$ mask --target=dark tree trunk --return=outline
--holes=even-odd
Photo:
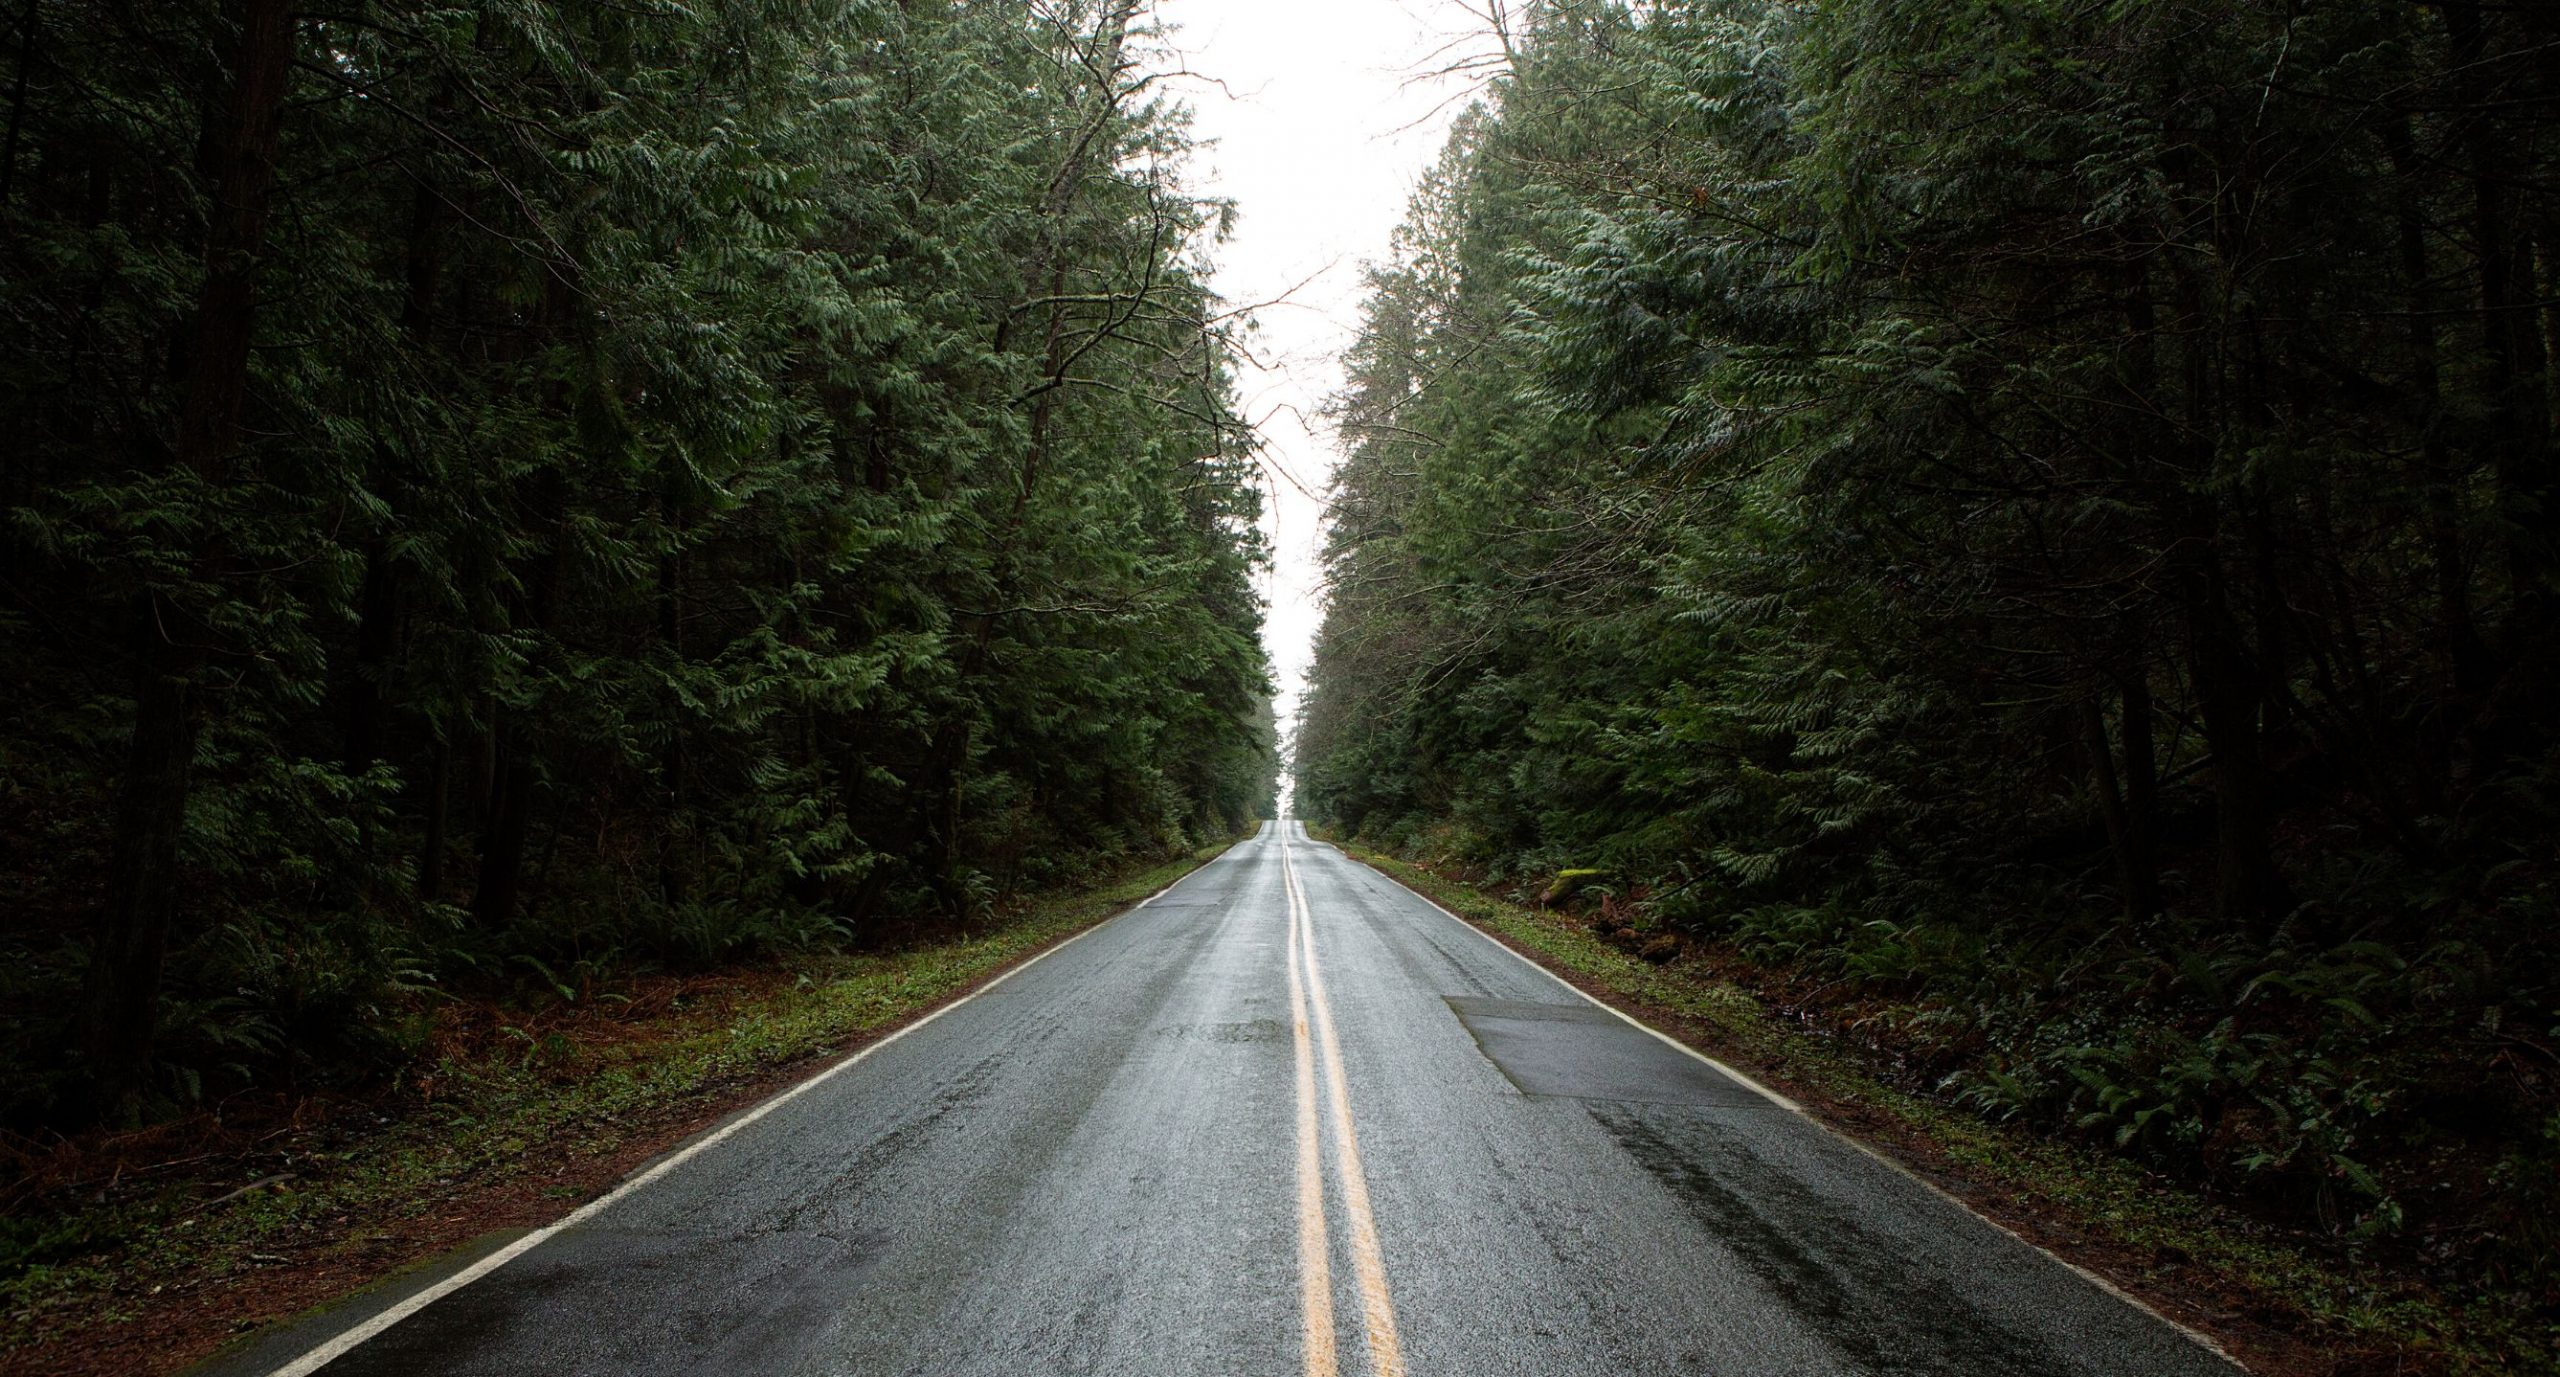
[[[2157,842],[2158,830],[2158,772],[2152,719],[2153,705],[2147,673],[2138,667],[2120,683],[2128,850],[2127,860],[2134,883],[2129,887],[2129,907],[2138,911],[2136,916],[2147,917],[2159,910]]]
[[[232,455],[247,388],[257,271],[273,184],[281,114],[289,81],[293,43],[292,13],[286,0],[242,0],[230,7],[240,23],[240,48],[233,70],[228,116],[210,144],[214,190],[204,259],[205,275],[194,311],[187,388],[177,451],[179,459],[209,477],[220,477]]]
[[[2464,109],[2463,155],[2470,184],[2477,299],[2491,425],[2496,436],[2494,466],[2504,510],[2505,551],[2513,603],[2510,650],[2529,650],[2547,623],[2549,584],[2549,404],[2543,377],[2545,365],[2528,237],[2517,221],[2513,179],[2520,170],[2497,107],[2518,93],[2498,80],[2499,70],[2516,64],[2516,53],[2493,51],[2485,5],[2449,2],[2443,6],[2450,40],[2456,102]]]
[[[418,865],[417,881],[419,897],[429,903],[441,901],[449,810],[452,751],[448,743],[439,736],[432,747],[425,805],[424,832]]]
[[[182,611],[145,594],[138,612],[137,687],[133,730],[115,812],[114,873],[87,972],[82,1037],[99,1103],[108,1114],[129,1119],[141,1108],[142,1076],[151,1052],[162,967],[174,920],[179,848],[201,707],[195,684],[198,631]],[[213,186],[201,284],[195,304],[175,459],[211,483],[226,480],[233,459],[248,382],[257,271],[274,176],[280,119],[289,82],[294,30],[286,0],[243,0],[232,8],[240,26],[227,102],[207,120],[202,146]],[[219,580],[225,559],[218,548],[195,551],[199,573]]]
[[[929,744],[924,788],[919,798],[930,801],[924,821],[924,837],[927,845],[926,871],[937,889],[947,895],[955,894],[961,849],[959,833],[962,816],[963,774],[971,733],[964,720],[951,722],[937,729]]]
[[[114,1122],[134,1122],[144,1111],[144,1079],[154,1039],[160,978],[175,917],[179,852],[198,728],[192,662],[165,641],[155,601],[146,597],[138,609],[140,652],[135,723],[117,803],[107,902],[96,931],[85,983],[81,1037],[100,1116]]]
[[[2191,632],[2191,669],[2204,736],[2211,754],[2216,810],[2216,910],[2224,920],[2259,926],[2277,906],[2283,889],[2272,861],[2272,783],[2262,750],[2260,674],[2228,623],[2228,614],[2210,607],[2196,616]]]
[[[410,335],[424,339],[431,321],[433,304],[441,274],[441,261],[436,251],[439,232],[449,212],[445,199],[429,184],[422,179],[414,190],[405,271],[406,288],[401,323]]]
[[[513,919],[520,898],[524,855],[529,831],[534,775],[531,762],[512,729],[500,728],[496,748],[498,761],[488,822],[482,841],[479,872],[471,909],[474,922],[485,929],[500,929]]]
[[[2560,367],[2560,196],[2545,198],[2546,210],[2535,231],[2536,286],[2533,294],[2542,304],[2538,321],[2540,345],[2546,371],[2544,390],[2548,408],[2543,422],[2547,445],[2552,437],[2560,437],[2560,377],[2553,377],[2551,370]]]
[[[2383,121],[2384,139],[2401,192],[2396,198],[2398,255],[2409,306],[2405,330],[2415,397],[2415,423],[2420,433],[2427,540],[2433,569],[2438,634],[2442,637],[2448,677],[2457,698],[2472,701],[2485,689],[2489,676],[2489,657],[2474,618],[2468,562],[2462,549],[2461,475],[2445,434],[2433,279],[2419,194],[2421,165],[2407,117]]]
[[[662,900],[672,905],[681,902],[686,892],[680,845],[680,829],[685,825],[685,782],[686,762],[683,705],[671,687],[666,697],[666,736],[662,749],[660,767],[666,812],[660,827],[658,864]],[[667,555],[659,562],[658,635],[677,672],[683,663],[681,589],[684,565],[680,555]],[[670,529],[681,532],[682,523],[669,512]]]
[[[2149,718],[2150,707],[2147,686],[2122,690],[2123,721],[2121,727],[2123,766],[2119,772],[2102,700],[2094,695],[2082,700],[2079,726],[2091,765],[2093,788],[2117,863],[2127,921],[2141,922],[2156,913],[2160,906],[2155,842],[2156,776]]]

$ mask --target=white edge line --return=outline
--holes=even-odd
[[[439,1300],[484,1277],[556,1235],[579,1224],[715,1146],[789,1102],[1078,941],[1147,906],[1206,869],[1215,856],[1139,902],[1015,964],[973,990],[880,1037],[678,1149],[562,1219],[528,1233],[451,1276],[417,1292],[271,1371],[267,1377],[306,1377]]]
[[[2171,1317],[2092,1270],[2053,1253],[1871,1145],[1828,1124],[1796,1102],[1737,1069],[1606,1003],[1380,868],[1333,847],[1339,853],[1377,873],[1445,917],[1588,1002],[1679,1051],[1711,1067],[1846,1144],[1978,1220],[2072,1272],[2104,1292],[2153,1317],[2244,1373],[2248,1368],[2210,1336]],[[1312,844],[1333,846],[1310,838]]]

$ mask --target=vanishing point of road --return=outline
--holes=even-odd
[[[569,1220],[422,1282],[280,1331],[214,1367],[225,1374],[427,1377],[431,1374],[1082,1374],[1461,1377],[1476,1374],[1944,1374],[1948,1377],[2228,1377],[2236,1369],[2181,1331],[1981,1220],[1755,1088],[1600,1007],[1412,893],[1282,821],[1135,909],[689,1145]]]

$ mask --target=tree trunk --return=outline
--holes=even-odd
[[[960,835],[965,763],[972,733],[966,715],[937,729],[929,742],[924,785],[918,796],[929,810],[922,825],[927,848],[926,871],[936,889],[947,897],[955,894],[960,856]]]
[[[2530,651],[2546,622],[2549,587],[2549,404],[2544,382],[2545,364],[2527,235],[2516,221],[2512,179],[2519,168],[2496,108],[2517,93],[2497,82],[2498,69],[2513,64],[2516,54],[2492,51],[2482,3],[2445,3],[2456,103],[2464,109],[2463,155],[2470,187],[2476,286],[2491,427],[2496,437],[2494,465],[2502,502],[2504,540],[2513,607],[2508,637],[2511,652]]]
[[[2081,699],[2078,716],[2082,741],[2089,762],[2091,790],[2118,864],[2127,921],[2137,921],[2148,916],[2137,900],[2138,875],[2132,860],[2131,829],[2117,774],[2101,701],[2094,695]]]
[[[425,807],[424,832],[418,865],[417,885],[419,897],[429,903],[441,901],[450,798],[451,747],[440,735],[432,747]]]
[[[497,930],[512,920],[519,900],[534,781],[531,761],[519,743],[517,730],[502,726],[495,730],[498,765],[488,821],[482,840],[479,872],[471,909],[474,922],[484,929]]]
[[[192,763],[199,730],[192,680],[194,665],[162,637],[156,601],[145,596],[138,607],[141,637],[135,723],[117,802],[107,901],[96,931],[85,982],[80,1035],[99,1115],[110,1122],[135,1123],[145,1110],[144,1079],[153,1045],[160,979],[176,909],[177,870]]]
[[[142,1108],[142,1077],[152,1049],[161,969],[174,919],[177,864],[201,706],[193,677],[201,650],[188,642],[201,634],[182,611],[147,593],[140,601],[134,725],[115,813],[114,871],[87,972],[82,1038],[100,1108],[128,1120]],[[240,0],[238,41],[226,107],[208,118],[202,144],[214,188],[195,310],[175,459],[212,484],[226,480],[234,455],[248,382],[258,262],[273,184],[280,119],[289,82],[294,30],[286,0]],[[199,573],[219,582],[225,557],[219,548],[193,551]]]
[[[2152,718],[2153,704],[2147,673],[2138,667],[2120,682],[2126,802],[2130,827],[2145,874],[2156,883],[2158,811],[2158,771]],[[2151,908],[2158,907],[2155,893]]]
[[[2546,198],[2546,211],[2535,232],[2536,289],[2533,294],[2542,304],[2539,314],[2540,345],[2547,369],[2560,364],[2560,214],[2549,209],[2554,198]],[[2545,391],[2547,407],[2544,423],[2546,437],[2560,436],[2560,381],[2546,377]]]
[[[210,478],[221,478],[232,456],[248,381],[257,270],[274,179],[281,114],[289,81],[293,42],[292,14],[286,0],[240,0],[231,7],[240,22],[240,41],[227,120],[210,144],[214,189],[204,261],[205,274],[193,315],[192,347],[177,451],[179,460]]]
[[[2260,675],[2228,622],[2228,612],[2210,606],[2194,616],[2191,632],[2191,667],[2203,732],[2211,755],[2216,807],[2216,910],[2222,920],[2259,927],[2275,908],[2283,889],[2272,862],[2272,782],[2262,753]]]
[[[2119,850],[2128,918],[2137,921],[2149,918],[2161,909],[2157,848],[2157,768],[2151,716],[2153,708],[2145,670],[2138,667],[2120,680],[2124,834]]]
[[[687,891],[680,853],[680,829],[685,823],[686,771],[684,720],[686,709],[671,685],[665,696],[666,734],[661,753],[660,768],[665,815],[659,828],[659,876],[662,901],[672,906],[682,902]],[[671,660],[671,674],[683,672],[681,589],[683,577],[682,555],[670,554],[659,560],[658,616],[660,641]],[[682,533],[682,521],[671,512],[665,512],[671,531]]]
[[[2437,632],[2442,639],[2447,673],[2457,698],[2475,700],[2490,678],[2487,648],[2478,633],[2472,605],[2469,567],[2462,548],[2461,474],[2445,437],[2434,289],[2419,195],[2421,164],[2406,116],[2382,122],[2384,138],[2400,190],[2396,198],[2398,251],[2408,307],[2405,335],[2410,356],[2422,460],[2418,479],[2423,489],[2427,540],[2434,573]]]

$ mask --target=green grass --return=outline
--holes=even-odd
[[[799,979],[710,1017],[680,1009],[653,1023],[649,1036],[613,1045],[572,1080],[547,1071],[541,1043],[529,1043],[523,1056],[433,1067],[437,1097],[369,1134],[297,1160],[289,1188],[254,1192],[209,1209],[202,1202],[226,1188],[201,1177],[170,1182],[149,1194],[0,1219],[0,1352],[133,1318],[158,1290],[214,1280],[288,1249],[353,1241],[468,1184],[481,1189],[560,1161],[613,1155],[638,1134],[661,1132],[685,1109],[908,1020],[1042,948],[1089,927],[1181,877],[1226,849],[1224,842],[1097,889],[1034,901],[981,931],[891,954],[819,957],[803,962]],[[550,1189],[565,1211],[584,1192]]]
[[[1857,1106],[1890,1119],[1909,1135],[1932,1143],[1959,1175],[2136,1256],[2181,1260],[2215,1275],[2262,1313],[2341,1351],[2369,1349],[2460,1374],[2560,1374],[2560,1336],[2520,1303],[2491,1295],[2462,1304],[2415,1283],[2294,1246],[2278,1232],[2103,1152],[1985,1121],[1950,1105],[1896,1088],[1867,1073],[1846,1049],[1780,1022],[1751,992],[1688,963],[1657,967],[1610,946],[1572,918],[1521,907],[1397,858],[1335,839],[1352,855],[1597,991],[1705,1026],[1701,1049],[1760,1071],[1816,1099]]]

